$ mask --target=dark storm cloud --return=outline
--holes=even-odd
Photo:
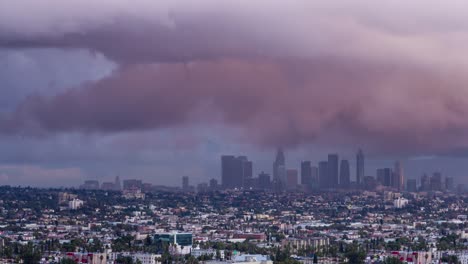
[[[220,122],[243,130],[246,140],[260,145],[271,146],[279,145],[294,146],[302,143],[317,142],[330,145],[359,144],[383,151],[399,153],[406,152],[425,153],[445,151],[455,147],[468,145],[468,123],[465,119],[468,109],[467,71],[468,59],[463,55],[468,36],[466,29],[467,20],[459,9],[468,5],[457,0],[440,7],[437,1],[358,1],[352,5],[333,1],[161,1],[115,2],[93,6],[91,1],[71,2],[70,6],[51,0],[56,8],[50,11],[39,8],[28,15],[29,25],[15,24],[14,14],[20,12],[21,4],[4,7],[14,15],[3,16],[0,28],[0,45],[10,48],[51,47],[69,49],[84,48],[100,53],[122,65],[110,77],[94,82],[90,82],[52,97],[32,96],[25,100],[11,113],[4,113],[0,118],[0,130],[7,134],[42,135],[67,132],[111,133],[172,127],[188,127],[192,124]]]
[[[186,127],[193,123],[221,121],[226,124],[243,128],[247,139],[252,143],[273,146],[277,144],[293,146],[314,141],[332,145],[337,144],[352,145],[357,143],[368,144],[387,152],[440,151],[466,142],[464,134],[468,131],[468,125],[463,118],[468,114],[463,100],[448,92],[452,89],[458,89],[465,79],[447,79],[430,71],[419,71],[410,67],[398,68],[373,64],[356,64],[351,61],[336,61],[326,58],[313,61],[241,60],[223,60],[219,61],[128,66],[121,69],[108,78],[70,90],[53,97],[30,97],[12,114],[3,118],[3,133],[44,134],[80,131],[86,133],[106,133],[174,127]],[[448,137],[447,141],[434,141],[434,139]],[[394,93],[397,86],[399,93]]]

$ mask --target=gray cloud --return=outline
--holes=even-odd
[[[244,130],[245,140],[263,146],[285,145],[292,146],[312,142],[333,145],[362,144],[383,152],[409,153],[439,152],[468,144],[465,135],[468,129],[464,116],[468,110],[466,83],[468,58],[462,55],[468,38],[465,1],[451,1],[441,6],[437,1],[358,1],[351,3],[336,1],[240,1],[121,1],[96,3],[88,1],[66,3],[51,0],[52,10],[38,6],[26,15],[27,23],[18,24],[17,18],[24,10],[21,3],[0,7],[0,45],[13,49],[53,47],[69,50],[84,48],[101,54],[121,65],[112,76],[76,87],[54,96],[32,96],[22,102],[15,111],[3,115],[0,127],[4,134],[42,135],[80,131],[86,133],[113,133],[189,126],[195,123],[221,123]],[[451,138],[443,143],[439,138]]]

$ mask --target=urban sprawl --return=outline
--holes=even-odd
[[[161,263],[241,263],[245,264],[294,263],[409,263],[414,264],[457,263],[468,264],[468,199],[463,185],[456,185],[453,179],[436,172],[429,176],[423,175],[420,180],[405,179],[402,166],[398,161],[390,168],[377,169],[375,176],[365,175],[365,155],[360,149],[356,156],[355,180],[351,181],[350,163],[333,153],[315,166],[309,161],[302,162],[300,170],[286,168],[284,151],[278,149],[273,165],[272,175],[262,172],[255,178],[253,174],[253,163],[244,156],[221,156],[221,182],[215,179],[191,187],[189,177],[183,176],[181,187],[155,186],[137,179],[121,179],[117,177],[111,182],[86,181],[78,188],[37,188],[4,186],[0,187],[0,263],[84,263],[93,264],[130,263],[152,264]]]

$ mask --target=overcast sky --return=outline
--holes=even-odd
[[[396,159],[403,162],[407,177],[420,177],[422,173],[439,171],[464,183],[468,169],[468,52],[468,2],[461,0],[379,0],[290,0],[286,1],[264,0],[74,0],[12,1],[0,0],[0,184],[44,186],[75,186],[87,179],[108,180],[119,174],[121,178],[139,178],[155,184],[180,185],[182,175],[189,175],[194,183],[220,177],[220,154],[247,154],[254,162],[255,174],[263,170],[270,173],[276,147],[283,146],[286,150],[288,167],[298,168],[301,160],[320,161],[329,153],[338,153],[353,164],[357,148],[363,148],[367,157],[366,175],[374,175],[376,167],[391,167]]]

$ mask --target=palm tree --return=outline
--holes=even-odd
[[[156,264],[157,264],[162,262],[162,258],[160,256],[156,256],[155,259]]]

